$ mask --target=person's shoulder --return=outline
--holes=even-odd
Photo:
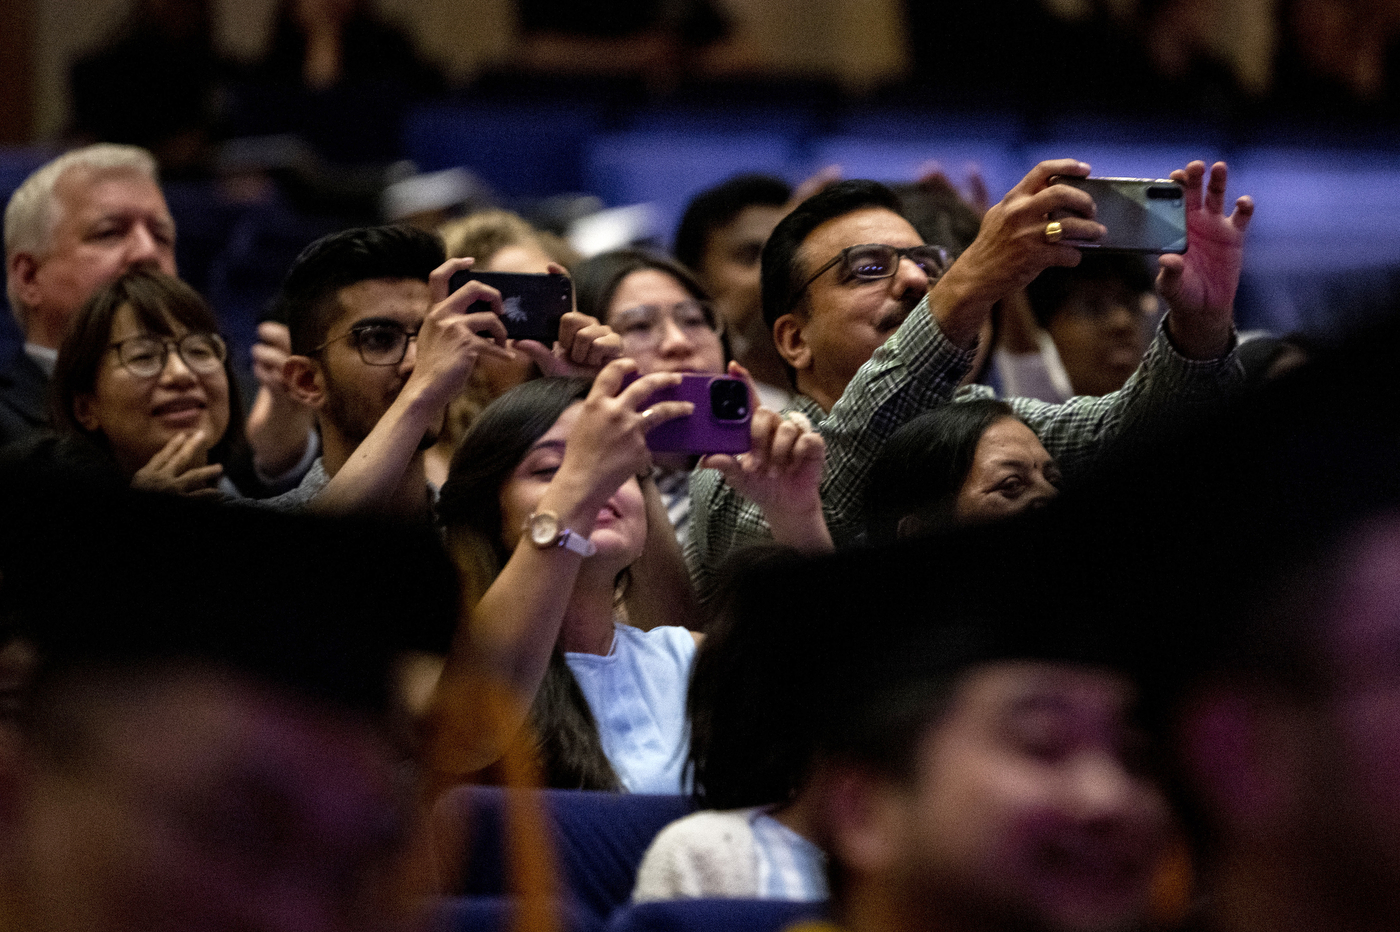
[[[324,467],[322,458],[318,457],[314,462],[298,486],[280,495],[260,500],[251,500],[250,504],[281,511],[301,511],[329,484],[329,476]]]
[[[616,627],[618,640],[629,642],[635,649],[671,654],[688,661],[695,651],[696,647],[694,636],[689,629],[679,626],[658,626],[645,631],[630,625],[618,624]]]
[[[719,845],[730,849],[735,843],[752,845],[752,818],[756,810],[749,808],[732,810],[701,810],[685,816],[669,824],[656,836],[656,844],[675,845]]]
[[[633,899],[639,901],[702,897],[751,897],[757,894],[756,854],[749,817],[754,809],[724,811],[706,810],[690,814],[664,827],[650,845],[639,868]]]

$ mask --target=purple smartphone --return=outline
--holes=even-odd
[[[679,453],[699,455],[714,453],[740,453],[750,450],[752,407],[747,385],[742,379],[723,375],[685,373],[680,385],[656,391],[649,400],[651,404],[672,400],[689,401],[695,404],[694,414],[655,426],[647,434],[647,447],[654,452]]]

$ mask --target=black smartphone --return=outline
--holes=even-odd
[[[455,292],[467,282],[475,280],[494,288],[501,293],[503,309],[501,316],[509,338],[537,340],[549,348],[558,340],[561,317],[573,308],[572,281],[567,275],[548,273],[513,273],[464,270],[453,275],[449,282],[449,292]],[[471,312],[489,309],[491,305],[477,301],[467,309]]]
[[[648,401],[649,405],[670,400],[691,401],[696,407],[691,415],[666,422],[650,429],[646,435],[647,447],[654,452],[671,452],[695,455],[715,453],[740,453],[751,449],[752,404],[746,383],[741,379],[725,375],[684,373],[680,385],[656,391]],[[639,376],[631,375],[623,383],[628,384]]]
[[[1097,221],[1106,227],[1106,235],[1096,242],[1073,241],[1072,245],[1086,249],[1153,254],[1184,253],[1187,249],[1186,215],[1183,190],[1180,184],[1169,179],[1146,179],[1098,177],[1053,176],[1050,183],[1071,185],[1089,193],[1094,198]],[[1058,212],[1050,219],[1060,219],[1069,213]]]

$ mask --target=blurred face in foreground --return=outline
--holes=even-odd
[[[395,866],[406,828],[403,790],[388,746],[366,722],[245,681],[198,669],[144,680],[115,677],[64,692],[69,701],[58,751],[35,751],[21,781],[17,812],[21,927],[31,930],[85,929],[172,932],[195,929],[324,932],[385,928],[397,909]]]
[[[1400,514],[1392,513],[1366,524],[1330,556],[1337,568],[1331,590],[1314,617],[1303,620],[1306,658],[1294,662],[1314,679],[1305,687],[1242,680],[1217,687],[1196,699],[1181,729],[1186,768],[1218,835],[1219,899],[1234,904],[1234,919],[1274,920],[1273,927],[1314,928],[1394,928],[1400,905],[1400,653]],[[1328,587],[1328,570],[1314,565],[1297,574],[1300,586]]]
[[[1015,929],[1097,932],[1132,928],[1146,916],[1150,884],[1169,835],[1169,814],[1165,799],[1145,770],[1146,739],[1131,722],[1134,688],[1118,675],[1087,667],[1030,661],[992,663],[971,670],[959,683],[946,713],[925,729],[911,779],[877,778],[870,786],[859,831],[843,825],[836,848],[851,876],[855,904],[865,895],[883,898],[888,910],[884,918],[907,927]]]

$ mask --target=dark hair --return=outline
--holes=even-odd
[[[57,432],[91,442],[110,455],[110,449],[102,432],[88,431],[76,418],[73,405],[77,396],[94,392],[101,362],[110,347],[113,320],[122,307],[130,307],[141,327],[152,333],[173,337],[173,324],[181,324],[192,332],[219,333],[219,324],[205,300],[184,282],[163,273],[139,268],[128,271],[93,294],[76,315],[60,348],[52,377],[51,416]],[[231,355],[223,363],[228,386],[228,428],[208,452],[210,463],[228,463],[232,452],[245,446],[242,405],[232,364]]]
[[[1026,289],[1036,321],[1044,328],[1058,314],[1076,287],[1083,283],[1120,282],[1136,294],[1154,292],[1154,281],[1145,259],[1140,255],[1085,252],[1076,267],[1050,267],[1039,274]]]
[[[624,248],[606,252],[590,257],[577,265],[572,271],[578,310],[603,322],[607,321],[609,306],[616,291],[626,277],[637,271],[654,270],[672,276],[693,298],[707,302],[710,296],[689,269],[670,257],[655,251],[638,248]]]
[[[504,545],[500,495],[502,487],[536,441],[547,432],[568,407],[586,397],[591,383],[581,379],[541,378],[512,388],[486,407],[463,438],[454,455],[437,504],[437,515],[451,538],[469,541],[478,552],[490,553],[492,565],[483,569],[483,574],[494,578],[511,555]],[[604,752],[595,719],[578,684],[556,644],[543,681],[531,707],[529,717],[546,782],[550,787],[615,790],[621,785]]]
[[[330,326],[342,312],[338,299],[339,290],[363,281],[382,279],[412,279],[426,282],[432,272],[445,261],[446,255],[442,240],[435,234],[411,227],[400,225],[349,229],[314,241],[295,259],[284,280],[277,299],[279,317],[287,322],[291,335],[292,351],[306,356],[325,341]]]
[[[980,229],[981,217],[950,185],[935,180],[899,185],[894,188],[903,207],[902,215],[913,225],[925,242],[945,247],[955,259],[976,239]]]
[[[799,253],[806,240],[816,228],[830,220],[867,208],[882,208],[903,216],[902,204],[893,190],[879,182],[864,180],[846,180],[829,186],[801,203],[776,226],[763,248],[761,269],[763,316],[770,333],[778,318],[789,312],[808,271],[807,263],[799,261]]]
[[[781,570],[801,558],[797,551],[783,546],[768,544],[743,548],[730,555],[721,571],[724,579],[719,588],[721,606],[696,654],[687,701],[690,738],[689,762],[696,801],[701,808],[724,809],[784,804],[794,800],[808,778],[814,753],[814,721],[805,685],[811,668],[783,628],[771,624],[767,613],[749,610],[736,595],[736,576],[758,577]]]
[[[872,465],[869,477],[866,506],[868,535],[871,543],[888,543],[897,539],[900,520],[910,515],[918,515],[928,527],[951,526],[953,504],[970,471],[980,438],[993,423],[1008,418],[1020,420],[1008,403],[993,399],[975,399],[938,406],[910,420],[893,433]]]
[[[696,195],[687,206],[676,232],[673,253],[678,260],[693,269],[701,269],[707,244],[715,230],[731,222],[744,210],[753,206],[783,207],[791,197],[791,188],[785,181],[772,176],[760,174],[744,174],[729,179]]]
[[[578,310],[607,324],[609,306],[622,281],[634,272],[652,270],[661,272],[674,278],[690,296],[701,302],[709,302],[710,296],[689,268],[662,253],[640,248],[624,248],[595,255],[581,262],[570,271],[573,279]],[[708,319],[719,336],[726,364],[732,357],[727,335],[711,308]]]

